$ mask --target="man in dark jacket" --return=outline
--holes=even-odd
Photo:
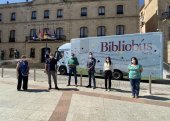
[[[89,54],[89,58],[87,63],[87,67],[89,79],[89,83],[87,87],[90,88],[91,88],[91,77],[93,80],[93,89],[97,88],[96,87],[95,74],[95,69],[96,59],[94,58],[92,53],[90,52]]]
[[[51,86],[51,74],[52,76],[54,81],[55,87],[55,89],[59,90],[57,89],[59,89],[57,85],[57,79],[56,75],[57,77],[57,72],[56,68],[57,60],[55,59],[53,54],[51,52],[50,54],[50,58],[47,59],[45,66],[45,71],[48,75],[49,91],[52,87]]]

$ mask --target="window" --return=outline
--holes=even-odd
[[[170,26],[168,29],[169,39],[170,41]]]
[[[36,31],[36,29],[31,29],[30,32],[30,40],[34,40],[38,38]]]
[[[98,9],[98,15],[105,15],[105,7],[104,6],[100,6]]]
[[[117,5],[117,14],[123,14],[123,5]]]
[[[32,11],[31,19],[33,20],[36,19],[36,11]]]
[[[105,26],[99,26],[97,29],[97,36],[105,36],[106,34],[106,30]]]
[[[0,12],[0,21],[2,21],[2,14]]]
[[[57,28],[56,31],[56,39],[59,40],[63,40],[64,38],[64,32],[63,28]]]
[[[85,7],[81,8],[81,16],[87,16],[87,9],[88,8]]]
[[[49,10],[45,10],[44,13],[44,18],[49,18]]]
[[[35,48],[31,48],[30,51],[30,58],[35,58]]]
[[[2,33],[1,29],[0,32],[0,42],[1,44]]]
[[[117,25],[116,28],[116,35],[123,35],[124,33],[124,25]]]
[[[62,9],[58,9],[57,12],[57,18],[62,18],[63,16],[63,10]]]
[[[80,38],[83,38],[88,37],[88,28],[86,27],[81,27],[80,30]]]
[[[170,17],[170,5],[169,7],[169,19]]]
[[[11,30],[10,33],[9,42],[15,42],[15,30]]]
[[[11,21],[15,21],[16,19],[16,13],[14,12],[12,13],[11,14]]]

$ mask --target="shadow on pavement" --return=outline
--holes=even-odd
[[[79,91],[79,89],[75,88],[59,88],[60,91]]]
[[[170,98],[161,97],[157,96],[150,95],[148,96],[140,96],[140,98],[145,98],[153,100],[157,100],[164,101],[170,100]]]
[[[50,92],[46,89],[29,89],[25,92],[32,92],[36,93],[45,92]]]
[[[112,88],[111,91],[115,91],[125,93],[131,93],[131,91],[130,91],[119,89]]]

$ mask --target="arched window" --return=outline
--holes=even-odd
[[[15,42],[15,32],[16,34],[15,30],[11,30],[10,33],[9,42]]]
[[[83,38],[88,37],[88,28],[86,27],[81,27],[80,30],[80,38]]]
[[[97,29],[97,36],[105,36],[106,34],[106,30],[105,26],[99,26]]]
[[[61,28],[56,28],[56,39],[59,40],[63,40],[64,38],[64,32],[63,28],[59,27]]]
[[[125,27],[124,25],[117,25],[116,28],[116,35],[123,35],[125,30],[124,31]]]

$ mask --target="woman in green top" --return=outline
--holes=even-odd
[[[131,65],[130,63],[128,67],[129,73],[129,78],[131,85],[133,99],[134,98],[136,97],[137,99],[139,97],[140,83],[141,77],[141,73],[143,70],[142,66],[138,64],[138,59],[136,57],[132,57],[131,60]]]

